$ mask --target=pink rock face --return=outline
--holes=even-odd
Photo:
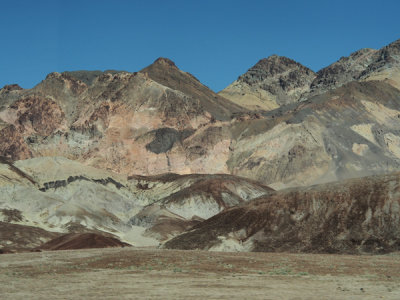
[[[55,101],[46,98],[36,97],[29,97],[16,101],[12,106],[11,104],[10,109],[15,111],[17,118],[14,125],[18,126],[19,130],[24,133],[35,133],[42,136],[49,136],[62,126],[65,121],[65,117],[64,113]]]
[[[22,135],[16,127],[12,125],[10,125],[0,130],[0,140],[2,141],[0,144],[0,155],[11,158],[14,160],[18,160],[31,158],[32,156],[31,152],[24,140]]]
[[[10,157],[13,159],[25,159],[34,156],[34,152],[29,146],[27,142],[28,138],[33,136],[48,137],[58,130],[60,130],[65,127],[65,116],[59,105],[54,101],[50,99],[41,97],[24,97],[16,101],[2,112],[1,118],[9,124],[0,131],[0,139],[2,142],[0,148],[0,155]]]

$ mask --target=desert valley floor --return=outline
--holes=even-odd
[[[0,283],[1,299],[186,299],[351,299],[400,299],[400,253],[396,252],[386,255],[362,256],[323,254],[255,253],[165,250],[146,248],[125,247],[119,248],[80,250],[50,251],[10,254],[0,255]]]

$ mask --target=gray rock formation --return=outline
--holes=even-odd
[[[400,39],[379,50],[371,49],[362,49],[353,53],[348,57],[343,57],[338,61],[325,68],[324,68],[317,72],[317,76],[312,83],[310,93],[302,96],[303,98],[323,93],[327,91],[341,86],[352,81],[369,80],[389,80],[394,86],[399,87],[399,77],[398,73],[400,69]]]
[[[262,59],[234,82],[223,90],[219,94],[243,106],[253,110],[271,110],[287,104],[306,100],[313,96],[321,94],[353,81],[378,80],[386,80],[395,87],[400,88],[400,39],[378,50],[365,48],[357,51],[346,57],[341,58],[336,62],[322,69],[316,73],[296,62],[287,58],[274,55],[266,59]]]
[[[339,88],[292,106],[287,106],[269,112],[261,119],[247,121],[246,125],[238,124],[231,145],[232,152],[227,163],[231,173],[262,181],[276,189],[292,186],[302,186],[375,174],[382,174],[399,170],[400,166],[400,153],[397,148],[400,140],[400,91],[384,81],[368,81],[366,82],[351,82]]]
[[[253,110],[258,110],[262,109],[269,110],[287,104],[295,102],[304,94],[308,92],[311,84],[316,76],[314,72],[306,67],[288,58],[274,55],[261,60],[229,86],[220,92],[219,94],[233,101],[238,104]]]

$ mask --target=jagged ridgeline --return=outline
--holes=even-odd
[[[219,243],[218,237],[205,234],[212,224],[228,224],[216,215],[244,213],[257,203],[271,209],[266,203],[280,203],[284,195],[284,209],[292,207],[298,199],[298,194],[276,194],[272,191],[333,182],[372,175],[382,175],[400,171],[400,39],[380,49],[361,49],[316,72],[291,59],[275,55],[263,59],[218,94],[209,89],[191,74],[181,70],[168,58],[160,58],[139,72],[115,71],[79,71],[52,73],[32,89],[23,89],[14,83],[0,89],[0,231],[32,232],[29,247],[8,235],[16,249],[39,247],[41,243],[68,233],[90,232],[120,239],[134,245],[157,245],[171,239],[170,247],[183,247],[183,241],[197,239],[198,235],[207,235],[210,239],[198,248],[226,247],[227,243]],[[389,233],[391,229],[385,225],[375,239],[363,231],[354,231],[357,238],[343,231],[333,233],[327,243],[335,243],[337,236],[346,236],[346,242],[335,248],[322,248],[314,240],[318,237],[307,235],[308,243],[292,244],[298,251],[370,251],[367,245],[393,251],[398,243]],[[391,197],[397,193],[390,189],[397,184],[397,175],[387,175],[393,183],[388,189],[387,199],[377,203],[368,203],[358,210],[368,215],[370,207],[372,221],[379,223],[381,211],[377,206],[387,202],[395,208],[397,201]],[[269,250],[262,235],[243,236],[252,241],[244,249],[256,251],[285,250],[277,244]],[[302,225],[317,226],[317,222],[334,222],[329,218],[302,223],[286,215],[282,217],[295,225],[283,229],[294,235]],[[81,235],[71,235],[49,244],[54,245],[64,241],[81,241]],[[221,231],[220,235],[227,239],[238,232]],[[319,188],[311,194],[324,198],[327,194]],[[388,213],[384,223],[393,222],[395,211]],[[349,194],[346,201],[361,201],[358,197]],[[324,202],[330,210],[340,211],[339,207]],[[178,236],[194,227],[198,228],[189,235]],[[257,224],[256,228],[264,230],[268,224]],[[246,230],[248,219],[238,231]],[[366,187],[374,183],[366,180]],[[310,206],[304,205],[305,214]]]
[[[36,157],[60,155],[99,168],[105,168],[122,174],[153,175],[169,172],[182,173],[230,173],[258,180],[275,188],[306,185],[394,171],[399,168],[398,100],[399,96],[399,40],[379,50],[362,49],[315,73],[293,60],[275,55],[260,61],[218,95],[203,85],[192,75],[178,69],[173,62],[165,58],[158,59],[151,65],[136,73],[121,71],[80,71],[49,74],[46,79],[28,91],[15,85],[5,86],[0,93],[1,105],[0,154],[16,160]]]

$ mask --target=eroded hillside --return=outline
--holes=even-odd
[[[254,181],[230,175],[208,175],[194,174],[190,175],[166,174],[154,177],[146,177],[140,176],[130,177],[94,168],[60,157],[38,158],[20,161],[14,163],[6,162],[0,164],[0,222],[0,232],[3,237],[0,241],[2,247],[15,250],[35,248],[63,233],[71,233],[90,232],[107,236],[111,235],[136,246],[156,246],[177,234],[189,229],[199,222],[212,216],[229,207],[245,202],[272,191],[272,189]]]
[[[382,253],[400,250],[400,173],[390,175],[369,177],[299,189],[291,189],[264,196],[245,204],[233,207],[197,225],[190,231],[174,238],[165,244],[165,248],[182,249],[197,249],[225,251],[302,252],[349,253]]]

